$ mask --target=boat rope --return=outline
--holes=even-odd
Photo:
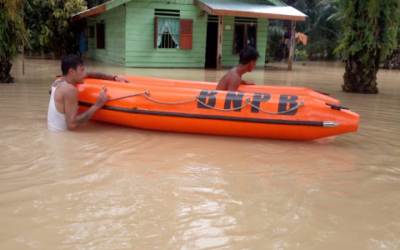
[[[209,105],[202,101],[197,97],[193,98],[189,100],[172,102],[168,102],[162,101],[152,98],[149,91],[146,91],[143,96],[148,100],[155,103],[165,105],[179,105],[191,103],[196,101],[202,105],[207,108],[216,110],[221,111],[235,111],[240,110],[244,108],[249,104],[250,100],[246,98],[246,102],[242,105],[238,107],[230,108],[219,108],[212,106]]]
[[[133,97],[142,96],[146,99],[154,103],[160,104],[163,105],[179,105],[188,104],[193,102],[197,102],[207,108],[210,109],[221,111],[235,111],[240,110],[248,106],[250,106],[259,111],[266,114],[273,115],[281,115],[293,112],[293,111],[297,110],[301,107],[304,106],[304,102],[300,102],[296,105],[289,109],[284,111],[274,112],[269,111],[265,110],[260,107],[253,104],[251,102],[250,98],[246,98],[244,104],[240,106],[232,108],[220,108],[209,105],[201,100],[197,97],[186,100],[173,102],[161,101],[156,99],[151,96],[150,91],[146,90],[146,91],[128,95],[115,98],[109,100],[109,102],[128,98]]]
[[[141,96],[145,94],[145,92],[139,92],[141,93],[137,93],[128,95],[115,98],[109,99],[108,102],[119,100],[128,98],[132,97]]]

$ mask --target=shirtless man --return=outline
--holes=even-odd
[[[48,123],[48,130],[58,132],[68,130],[72,130],[87,122],[94,114],[98,110],[103,107],[108,100],[107,93],[107,89],[103,88],[100,92],[95,104],[90,107],[89,109],[82,113],[78,113],[78,89],[76,88],[76,84],[81,82],[86,77],[123,82],[128,82],[124,78],[98,73],[86,73],[82,59],[75,55],[68,55],[62,59],[61,66],[63,76],[52,84],[51,93],[48,110],[48,115],[47,119]]]
[[[249,85],[254,85],[254,83],[247,82],[241,79],[245,73],[253,71],[256,65],[256,62],[259,57],[257,50],[252,47],[248,46],[241,51],[239,57],[239,64],[235,67],[228,71],[221,79],[218,84],[216,89],[219,90],[237,91],[240,85],[240,84]]]

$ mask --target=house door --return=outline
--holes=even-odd
[[[217,63],[217,59],[218,29],[218,17],[216,16],[208,16],[207,30],[206,47],[206,49],[205,68],[209,68],[216,69]]]

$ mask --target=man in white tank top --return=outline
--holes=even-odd
[[[114,76],[98,73],[86,73],[82,59],[75,55],[68,55],[62,59],[61,66],[63,76],[52,84],[49,104],[47,121],[49,130],[56,132],[68,130],[72,130],[87,122],[97,110],[101,109],[108,100],[107,93],[107,89],[103,88],[99,94],[95,104],[84,112],[78,114],[78,89],[76,88],[76,84],[82,82],[85,77],[88,77],[107,80],[111,80],[123,82],[127,82],[123,77]]]

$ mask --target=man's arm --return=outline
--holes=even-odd
[[[241,84],[246,85],[255,85],[255,83],[253,82],[242,80],[241,79]]]
[[[91,78],[104,80],[115,81],[128,83],[129,81],[127,79],[120,77],[117,75],[111,75],[98,72],[88,72],[86,76],[87,78]]]
[[[102,89],[97,100],[95,104],[91,106],[88,110],[78,115],[78,89],[69,89],[64,96],[64,104],[66,121],[68,129],[72,130],[89,121],[96,111],[102,107],[106,103],[108,99],[106,93],[106,89]]]
[[[89,78],[99,79],[104,80],[108,80],[112,81],[114,80],[116,76],[115,75],[111,75],[98,72],[87,72],[87,73],[86,77]]]

